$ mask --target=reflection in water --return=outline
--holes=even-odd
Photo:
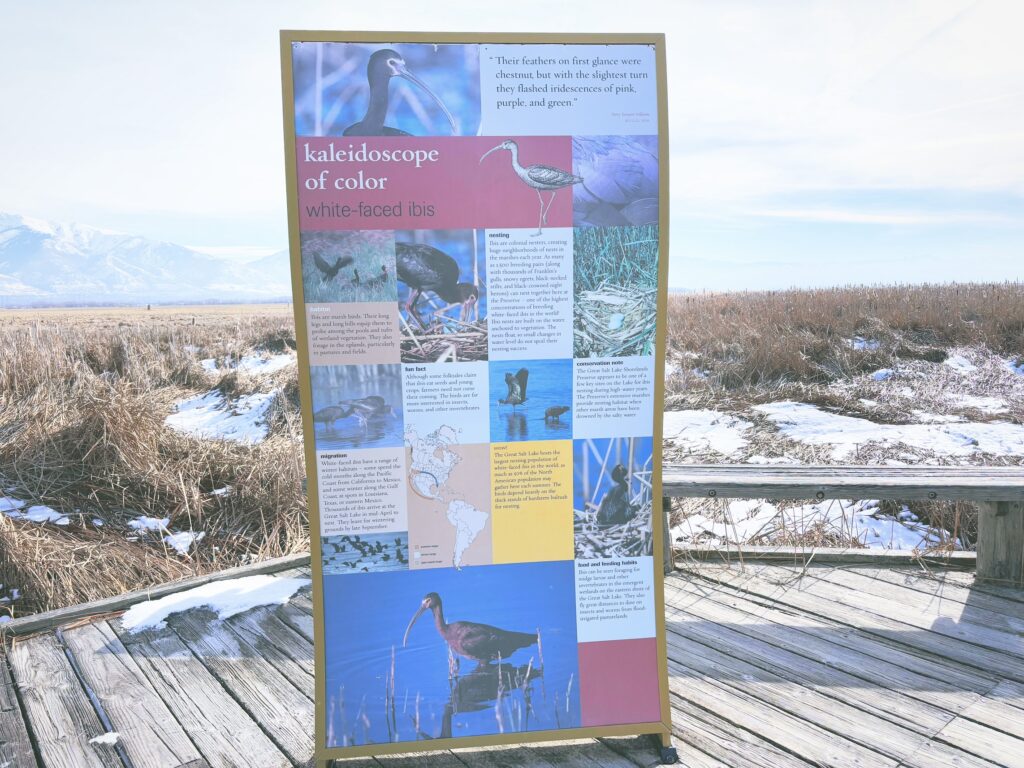
[[[493,708],[498,719],[499,731],[512,730],[520,731],[529,729],[529,716],[532,710],[532,681],[542,676],[542,672],[530,664],[515,667],[510,664],[493,664],[479,665],[467,674],[450,678],[451,694],[444,710],[439,734],[435,736],[420,731],[420,738],[453,738],[453,720],[457,715],[471,713]],[[505,718],[511,718],[513,722],[504,722]]]
[[[368,365],[364,366],[315,366],[311,368],[315,437],[317,450],[363,447],[400,447],[404,446],[402,404],[401,365]]]
[[[504,414],[505,424],[506,440],[510,441],[528,438],[528,422],[526,414],[522,412],[511,412]]]

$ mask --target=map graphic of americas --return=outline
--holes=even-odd
[[[465,499],[465,494],[454,491],[449,484],[452,476],[463,461],[457,439],[457,432],[449,426],[443,426],[423,437],[412,427],[405,432],[405,442],[410,451],[409,476],[411,486],[414,492],[424,499],[436,502],[443,508],[446,520],[454,530],[454,544],[451,557],[451,565],[456,568],[462,567],[465,553],[488,524],[490,515]],[[410,506],[410,539],[419,538],[413,530],[414,522],[412,518],[415,509]]]

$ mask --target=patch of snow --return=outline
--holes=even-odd
[[[872,399],[864,398],[860,398],[859,402],[866,407],[871,408],[877,407],[879,405],[878,401]]]
[[[92,524],[97,527],[101,527],[104,525],[104,521],[102,519],[98,518],[92,518]]]
[[[986,396],[979,396],[964,394],[959,394],[949,400],[959,406],[978,410],[984,413],[993,415],[997,414],[1006,413],[1008,409],[1005,401],[998,397]]]
[[[689,516],[671,530],[673,540],[685,543],[738,544],[747,543],[754,539],[770,543],[777,534],[798,535],[820,530],[859,541],[863,545],[873,549],[924,550],[952,540],[948,532],[920,523],[917,517],[905,507],[895,516],[882,513],[878,500],[838,500],[819,502],[781,509],[771,502],[759,500],[744,500],[729,502],[725,520],[712,520],[702,515]]]
[[[942,363],[963,374],[974,372],[978,369],[972,362],[962,355],[956,354],[949,357]]]
[[[921,423],[962,423],[966,421],[965,417],[954,415],[935,414],[931,412],[914,409],[911,413],[917,421]]]
[[[210,493],[215,496],[225,496],[230,494],[232,490],[232,486],[228,485],[217,489],[213,489]]]
[[[857,336],[847,341],[851,347],[851,348],[857,351],[874,351],[880,348],[881,344],[880,341],[873,339],[867,339]]]
[[[307,578],[282,578],[266,575],[251,576],[214,582],[189,590],[171,594],[154,601],[146,601],[133,606],[122,616],[122,626],[132,633],[150,629],[160,629],[166,626],[166,620],[170,615],[197,608],[206,608],[216,613],[219,619],[225,619],[256,607],[265,605],[284,604],[300,589],[312,583]]]
[[[159,531],[166,530],[170,522],[170,518],[158,518],[147,516],[140,516],[128,522],[128,527],[138,531]]]
[[[120,736],[118,732],[108,732],[89,740],[89,744],[99,744],[112,746],[118,743]]]
[[[3,624],[9,622],[13,620],[11,616],[7,614],[2,614],[4,615],[0,615],[0,624]]]
[[[1024,375],[1024,360],[1018,359],[1008,359],[1004,361],[1006,366],[1009,371],[1018,375]]]
[[[894,375],[894,370],[889,368],[884,368],[876,371],[869,376],[875,381],[886,381]]]
[[[212,358],[200,360],[200,364],[203,370],[210,373],[216,373],[218,369],[218,365],[216,360]]]
[[[663,437],[678,447],[693,453],[704,453],[711,450],[727,456],[732,455],[742,450],[749,443],[744,434],[752,426],[750,422],[725,413],[709,410],[665,411],[663,423]]]
[[[163,541],[181,555],[188,555],[192,547],[204,538],[206,532],[182,531],[183,532],[172,533],[163,537]]]
[[[666,382],[673,376],[678,373],[680,369],[678,365],[670,361],[666,361],[664,375]]]
[[[10,497],[4,496],[0,496],[0,512],[7,513],[19,510],[24,507],[26,502]]]
[[[266,356],[258,353],[254,353],[242,357],[237,361],[224,360],[219,362],[216,358],[201,359],[200,364],[205,371],[215,373],[221,370],[238,370],[253,375],[265,375],[281,370],[296,362],[296,356],[289,354],[281,354]]]
[[[710,373],[708,370],[699,368],[691,368],[691,374],[698,379],[705,380],[709,377]]]
[[[0,510],[9,517],[36,523],[51,523],[63,526],[69,525],[70,521],[68,517],[45,505],[33,505],[26,508],[26,502],[8,497],[0,497]]]
[[[246,443],[256,443],[265,439],[270,429],[264,418],[278,395],[277,390],[267,393],[256,393],[240,397],[229,403],[220,392],[213,390],[204,394],[188,399],[177,404],[177,411],[166,418],[166,424],[173,429],[207,439],[223,439]]]
[[[1007,422],[940,424],[909,424],[905,425],[879,424],[866,419],[830,413],[813,405],[788,401],[783,401],[753,407],[774,422],[782,433],[791,439],[809,444],[831,447],[835,459],[848,459],[859,446],[874,443],[894,446],[900,444],[946,456],[969,456],[981,453],[1008,456],[1024,456],[1024,427]]]

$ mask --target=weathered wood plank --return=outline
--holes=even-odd
[[[254,720],[260,723],[271,739],[294,763],[306,763],[313,751],[313,703],[257,651],[221,622],[213,620],[210,611],[194,610],[173,617],[168,621],[172,628]]]
[[[88,743],[90,739],[103,735],[105,730],[63,651],[52,634],[44,634],[15,642],[9,652],[12,675],[19,690],[40,755],[47,768],[124,768],[115,749],[109,746]]]
[[[892,689],[904,695],[917,699],[955,715],[962,715],[985,725],[1004,731],[1005,722],[1021,718],[1010,702],[998,697],[991,699],[988,705],[980,706],[997,686],[993,678],[980,678],[973,675],[965,676],[948,662],[932,658],[928,659],[891,647],[878,639],[847,628],[830,625],[810,617],[774,611],[737,595],[724,592],[709,596],[700,587],[675,580],[666,591],[666,605],[669,611],[680,609],[695,617],[848,673],[865,681],[865,685]],[[792,668],[800,668],[803,664],[794,662]],[[967,685],[955,683],[966,678]],[[908,727],[914,727],[915,722],[908,722]]]
[[[277,608],[276,613],[279,618],[294,630],[307,639],[310,643],[314,643],[314,624],[311,614],[299,609],[292,601],[286,604]]]
[[[1024,501],[1024,473],[1016,467],[915,467],[686,465],[672,464],[663,467],[663,494],[671,497],[770,498],[776,499],[831,498],[882,498],[912,500]]]
[[[293,765],[201,662],[171,629],[129,633],[115,621],[110,624],[158,694],[210,764],[227,768],[286,768]]]
[[[110,727],[120,735],[120,743],[136,768],[172,768],[195,764],[202,756],[149,683],[142,671],[115,634],[105,622],[94,622],[68,630],[58,637],[70,651],[85,683],[97,698],[110,723]]]
[[[273,608],[258,608],[228,619],[226,623],[235,634],[269,662],[298,689],[311,700],[315,698],[313,648],[312,643],[281,620]]]
[[[861,565],[879,567],[893,567],[925,564],[948,568],[974,569],[976,564],[975,552],[948,552],[922,553],[906,550],[882,550],[866,548],[825,548],[748,545],[729,545],[723,546],[707,546],[689,545],[676,548],[676,567],[685,567],[688,561],[741,562],[801,565],[809,563],[826,564]]]
[[[838,617],[843,622],[910,647],[917,648],[940,657],[948,658],[983,671],[998,669],[1001,676],[1024,682],[1024,659],[962,640],[957,635],[967,635],[976,625],[946,626],[939,621],[936,625],[915,619],[914,615],[896,606],[880,605],[884,600],[868,595],[866,600],[849,590],[814,579],[796,589],[792,574],[788,583],[772,582],[754,575],[757,566],[746,567],[742,576],[737,570],[716,566],[705,566],[700,569],[698,576],[733,586],[738,589],[768,598],[780,604],[828,617]]]
[[[2,631],[8,635],[23,636],[55,627],[80,618],[111,613],[126,609],[135,603],[157,599],[166,595],[194,588],[207,583],[246,576],[283,571],[308,562],[309,554],[297,554],[184,579],[91,602],[27,616],[4,624]]]
[[[1024,590],[982,582],[977,582],[974,573],[962,572],[954,570],[939,569],[929,572],[929,577],[940,581],[946,584],[955,584],[969,589],[973,592],[989,594],[1007,600],[1024,603]]]
[[[865,709],[853,706],[843,699],[825,695],[709,646],[692,640],[676,632],[668,632],[668,641],[671,657],[685,659],[684,664],[698,674],[733,690],[738,690],[829,731],[866,749],[876,751],[906,766],[929,768],[934,766],[990,768],[989,761],[959,749],[933,741],[930,735],[915,732],[882,718]]]
[[[8,768],[34,768],[37,764],[30,740],[27,726],[23,718],[4,650],[0,648],[0,766],[8,766]]]
[[[977,580],[984,582],[990,582],[1024,590],[1024,504],[1019,500],[1015,501],[997,500],[999,497],[991,497],[979,503],[980,518],[977,544]]]

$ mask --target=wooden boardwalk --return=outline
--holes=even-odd
[[[706,561],[685,565],[665,582],[674,731],[685,766],[892,766],[1024,766],[1024,592],[974,584],[971,573],[907,567],[725,564]],[[6,664],[0,665],[0,767],[127,768],[242,766],[281,768],[311,764],[313,703],[312,608],[308,594],[299,594],[285,607],[258,609],[219,623],[200,610],[177,616],[166,630],[129,636],[111,614],[8,641]],[[651,766],[658,760],[653,746],[639,739],[602,739],[540,746],[499,748],[353,761],[352,766],[475,768],[574,766]],[[90,741],[110,730],[121,734],[114,746]]]

